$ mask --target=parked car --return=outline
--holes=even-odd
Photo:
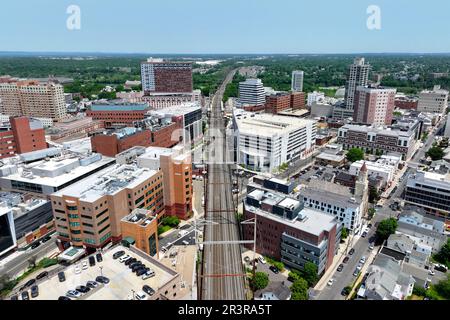
[[[31,296],[32,298],[36,298],[39,294],[39,289],[37,285],[33,285],[31,288]]]
[[[349,251],[349,255],[353,255],[354,251],[355,252],[354,248],[351,248]]]
[[[81,293],[75,290],[69,290],[68,292],[67,290],[66,296],[72,298],[77,298],[81,297]]]
[[[430,270],[428,271],[429,275],[434,276],[435,274],[436,273],[432,270]]]
[[[274,266],[270,266],[269,268],[273,273],[278,274],[279,272],[278,268]]]
[[[113,259],[115,260],[119,258],[125,254],[125,251],[121,250],[122,251],[118,251],[113,254]]]
[[[349,288],[347,287],[346,287],[342,289],[341,294],[343,296],[347,296],[350,292]]]
[[[125,256],[121,256],[119,260],[120,263],[124,263],[125,262],[129,259],[132,258],[128,255],[123,255]]]
[[[88,287],[92,289],[96,288],[98,287],[98,283],[95,281],[88,281],[86,285]]]
[[[136,273],[137,276],[141,276],[145,274],[145,273],[149,271],[149,268],[144,267],[140,267],[142,268],[137,269],[135,273]]]
[[[370,243],[369,246],[369,250],[373,250],[374,248],[374,247],[373,243]]]
[[[64,282],[66,280],[65,275],[66,274],[62,271],[58,273],[59,282]]]
[[[22,301],[23,300],[29,300],[29,295],[28,291],[23,291],[21,294]]]
[[[363,255],[359,261],[360,264],[364,264],[366,261],[366,257],[364,256]]]
[[[89,260],[89,265],[91,266],[95,266],[96,262],[94,257],[92,256],[90,256],[88,260]]]
[[[24,286],[24,288],[26,288],[35,284],[36,283],[36,279],[32,279],[28,281],[27,281]]]
[[[337,269],[338,272],[341,272],[343,270],[344,266],[343,264],[340,264]]]
[[[86,260],[82,262],[82,269],[84,270],[88,269],[88,263]],[[94,263],[95,265],[95,260]]]
[[[365,231],[364,231],[361,236],[363,238],[365,238],[366,237],[368,233]]]
[[[101,253],[97,253],[96,256],[97,263],[98,262],[102,262],[103,261],[102,254]]]
[[[47,273],[49,272],[46,271],[42,272],[36,276],[37,281],[38,280],[43,278],[47,276],[49,274]]]
[[[350,257],[348,256],[347,256],[343,259],[343,263],[347,263],[349,261]]]
[[[137,300],[147,300],[147,295],[144,293],[146,292],[140,291],[136,293],[135,296]]]
[[[137,261],[137,259],[135,258],[132,258],[128,259],[126,262],[125,260],[125,265],[129,266],[131,264]]]
[[[147,279],[155,276],[155,272],[154,271],[150,269],[150,270],[146,272],[146,273],[142,275],[142,279],[145,280]]]
[[[434,269],[441,272],[446,273],[448,270],[449,269],[445,266],[441,264],[439,264],[435,266]]]
[[[42,240],[41,239],[42,243],[49,242],[47,241],[51,240],[51,237],[52,236],[49,235],[45,236]]]
[[[90,290],[90,288],[83,285],[81,285],[77,287],[76,290],[77,291],[83,294],[85,294],[89,292]]]
[[[264,257],[260,256],[258,259],[262,264],[266,264],[266,259],[265,261]]]
[[[40,246],[41,243],[38,241],[36,242],[31,245],[31,248],[32,250]]]
[[[155,290],[149,286],[148,285],[144,285],[142,288],[142,290],[150,296],[153,296],[151,295],[155,294]]]
[[[76,274],[80,274],[81,273],[81,269],[79,265],[77,265],[74,270],[75,275]]]
[[[332,278],[327,282],[327,286],[332,286],[334,282],[334,279]]]
[[[108,284],[110,282],[109,278],[108,278],[104,276],[100,276],[96,277],[95,281],[96,281],[103,284]]]
[[[68,297],[66,296],[61,296],[57,299],[60,300],[73,300]]]

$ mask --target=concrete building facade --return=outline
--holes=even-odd
[[[396,89],[377,87],[366,87],[360,86],[356,89],[354,101],[354,113],[353,118],[355,122],[378,125],[390,125],[392,122]]]

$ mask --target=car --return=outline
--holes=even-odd
[[[133,271],[131,272],[136,272],[138,270],[142,268],[145,268],[145,266],[143,266],[140,262],[139,264],[135,264],[132,268],[129,268]]]
[[[121,250],[116,252],[113,254],[113,259],[115,260],[121,257],[125,254],[125,251]]]
[[[447,267],[441,264],[439,264],[435,266],[434,269],[441,272],[446,273],[448,269]]]
[[[39,294],[39,289],[37,285],[33,285],[31,288],[31,297],[34,298],[38,296]]]
[[[264,257],[260,256],[258,259],[262,264],[266,264],[266,259],[265,261]]]
[[[126,262],[125,260],[125,265],[129,266],[131,264],[137,261],[137,259],[135,258],[132,258],[128,259]]]
[[[123,255],[125,256],[120,256],[122,257],[118,256],[120,257],[119,262],[122,263],[126,262],[127,260],[131,258],[129,255]]]
[[[366,237],[368,233],[365,231],[364,231],[361,236],[363,238],[365,238]]]
[[[96,256],[97,263],[98,262],[102,262],[103,261],[102,254],[101,253],[97,253]]]
[[[88,287],[92,289],[96,288],[98,287],[98,283],[95,281],[88,281],[86,285]]]
[[[436,273],[432,270],[429,270],[428,274],[429,272],[429,275],[434,276],[435,274]]]
[[[14,295],[10,297],[10,300],[18,300],[18,295]]]
[[[239,189],[235,188],[236,189],[232,189],[232,193],[234,194],[238,194],[239,193]]]
[[[66,296],[70,298],[77,298],[81,297],[82,294],[79,292],[75,290],[69,290],[68,292],[67,290]]]
[[[96,262],[95,258],[93,257],[95,256],[90,256],[88,260],[89,260],[89,265],[91,266],[95,266]]]
[[[350,257],[348,256],[347,256],[343,259],[343,263],[347,263],[349,261]]]
[[[247,256],[245,256],[244,259],[245,262],[249,263],[251,259]]]
[[[24,288],[26,288],[35,284],[36,283],[36,279],[32,279],[28,281],[27,281],[24,286]]]
[[[350,291],[348,287],[344,287],[341,291],[341,295],[343,296],[347,296],[350,292]]]
[[[79,285],[81,286],[78,286],[75,290],[83,294],[85,294],[89,292],[90,290],[90,288],[83,285]]]
[[[76,274],[80,274],[81,273],[81,269],[79,265],[77,265],[74,270],[75,275]]]
[[[353,255],[354,251],[355,252],[354,248],[351,248],[349,251],[349,255]]]
[[[136,293],[135,296],[137,300],[147,300],[147,295],[144,293],[146,292],[140,291]]]
[[[363,255],[359,261],[359,263],[364,264],[366,261],[366,257],[364,256]]]
[[[130,268],[130,269],[135,266],[137,265],[141,265],[143,263],[140,261],[136,261],[131,263],[127,266]]]
[[[57,299],[60,300],[72,300],[72,299],[66,296],[61,296]]]
[[[369,250],[373,250],[374,248],[374,247],[373,243],[370,243],[369,246]]]
[[[269,268],[273,273],[278,274],[279,272],[278,268],[274,266],[270,266]]]
[[[337,269],[338,272],[341,272],[343,270],[344,266],[343,264],[340,264]]]
[[[88,269],[88,262],[87,261],[83,261],[82,264],[82,269],[84,270]],[[95,261],[94,262],[95,264]]]
[[[327,286],[332,286],[334,282],[334,279],[332,278],[327,282]]]
[[[29,300],[29,295],[28,291],[23,291],[21,294],[22,301],[23,300]]]
[[[66,274],[62,271],[58,273],[59,282],[64,282],[66,280],[65,275]]]
[[[146,273],[142,275],[142,280],[146,280],[147,279],[155,276],[155,272],[154,271],[150,269],[150,270],[146,272]]]
[[[155,294],[155,290],[149,286],[148,285],[144,285],[142,288],[142,290],[150,296],[153,296],[151,295]]]
[[[48,276],[48,272],[47,271],[43,271],[45,272],[42,272],[36,276],[37,281],[38,280],[43,278],[47,276]]]
[[[45,236],[42,240],[41,239],[42,243],[49,242],[47,241],[51,240],[51,237],[52,236],[49,235]]]
[[[95,281],[103,284],[108,284],[110,282],[109,278],[108,278],[104,276],[99,276],[97,277],[96,277]]]
[[[135,272],[137,276],[141,276],[145,274],[145,273],[149,271],[149,268],[142,267],[138,269]]]
[[[38,241],[36,242],[31,245],[31,249],[34,249],[40,246],[41,243]]]

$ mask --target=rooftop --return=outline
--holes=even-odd
[[[92,111],[144,111],[148,109],[149,109],[149,105],[146,103],[139,103],[131,104],[123,103],[119,104],[119,103],[114,104],[110,103],[103,104],[99,103],[93,103],[90,107],[91,112]]]

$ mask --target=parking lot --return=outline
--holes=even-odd
[[[153,260],[146,259],[126,248],[120,246],[116,249],[110,250],[103,254],[103,260],[90,267],[88,262],[86,268],[79,264],[72,265],[64,270],[66,281],[60,282],[57,275],[39,284],[39,296],[31,300],[56,300],[58,297],[66,295],[67,291],[74,290],[81,285],[85,286],[88,281],[94,280],[101,275],[106,277],[111,281],[106,285],[101,284],[86,294],[79,298],[79,300],[121,300],[132,299],[135,294],[140,291],[144,285],[148,285],[156,291],[173,279],[175,273],[170,273],[156,264],[152,263]],[[128,255],[141,261],[155,272],[155,276],[145,280],[133,273],[131,269],[123,263],[119,262],[119,259],[113,259],[113,253],[122,250]],[[158,295],[156,294],[152,297],[148,297],[148,299],[156,299]],[[74,270],[78,267],[82,271],[78,273]]]

